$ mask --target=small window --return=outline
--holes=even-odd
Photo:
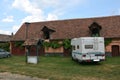
[[[44,32],[44,37],[45,39],[49,39],[50,37],[50,33],[48,32]]]
[[[77,49],[79,49],[79,45],[77,45]]]
[[[41,31],[43,31],[43,35],[45,39],[50,39],[51,32],[52,33],[56,31],[48,28],[49,27],[44,26]]]
[[[75,50],[75,46],[72,46],[72,49]]]
[[[93,45],[85,45],[85,49],[93,49]]]
[[[93,22],[89,27],[91,34],[92,37],[99,37],[100,35],[100,30],[102,29],[101,25],[97,24],[99,23]]]

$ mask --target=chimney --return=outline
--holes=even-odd
[[[26,31],[25,35],[25,39],[29,38],[28,37],[28,28],[30,24],[29,22],[25,22],[26,28],[25,32]]]

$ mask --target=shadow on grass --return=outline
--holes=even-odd
[[[91,65],[92,66],[97,65],[101,65],[101,63],[99,62],[81,62],[78,64],[83,65]]]
[[[77,60],[71,60],[73,61],[80,65],[84,65],[82,66],[87,65],[94,66],[98,65],[102,65],[102,63],[100,62],[80,62]]]

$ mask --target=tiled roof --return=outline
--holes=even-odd
[[[101,32],[100,30],[100,34],[102,37],[109,38],[120,38],[120,16],[109,16],[107,17],[90,18],[78,19],[61,20],[52,21],[38,22],[34,22],[30,24],[29,25],[27,29],[25,24],[26,23],[24,23],[14,36],[15,37],[11,40],[25,40],[26,38],[26,33],[27,35],[27,39],[32,39],[32,38],[36,39],[43,38],[43,32],[41,31],[44,26],[46,26],[50,29],[55,30],[55,32],[50,35],[50,38],[53,39],[61,39],[70,38],[68,39],[79,37],[83,37],[90,36],[90,32],[89,27],[93,22],[95,22],[102,27]]]
[[[11,37],[10,35],[0,34],[0,42],[6,42],[10,41]]]

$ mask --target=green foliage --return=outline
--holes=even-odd
[[[23,43],[25,42],[21,41],[18,41],[16,42],[15,43],[15,47],[19,47],[22,48],[23,47]]]
[[[63,39],[63,47],[66,49],[71,49],[71,41],[69,39],[65,39],[64,41]]]
[[[54,48],[54,49],[58,48],[62,46],[59,42],[58,44],[58,41],[54,41],[50,42],[43,42],[43,46],[47,48],[50,47]]]
[[[105,46],[109,45],[110,42],[111,44],[112,40],[113,39],[108,38],[110,39],[105,39]]]
[[[71,41],[69,39],[65,39],[65,41],[64,39],[62,43],[59,43],[59,41],[55,41],[47,42],[43,42],[43,46],[47,48],[51,47],[55,49],[58,48],[60,48],[62,46],[66,49],[70,49],[71,47],[71,43],[70,45]]]
[[[0,43],[0,48],[5,49],[3,50],[9,51],[9,46],[11,45],[7,42],[5,43]]]
[[[97,33],[98,34],[92,34],[92,37],[99,37],[101,36]]]
[[[54,41],[50,43],[50,46],[55,49],[58,48],[60,48],[62,45],[56,41]]]
[[[43,47],[47,48],[50,47],[50,43],[48,42],[44,42],[42,43]]]

